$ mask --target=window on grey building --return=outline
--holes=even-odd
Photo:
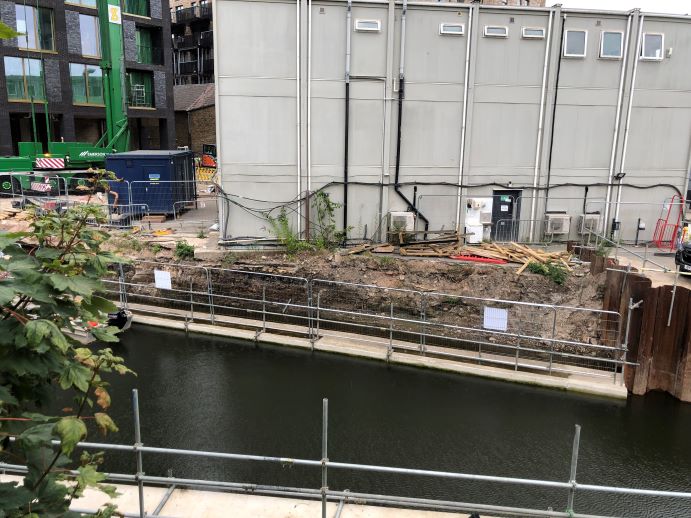
[[[644,33],[643,38],[641,52],[641,59],[648,60],[663,60],[664,40],[664,35],[659,33]]]
[[[545,35],[545,28],[522,27],[522,37],[526,39],[544,39]]]
[[[24,49],[45,50],[54,51],[53,16],[52,10],[47,8],[37,8],[29,6],[16,4],[15,7],[17,26],[17,32],[21,33],[18,37],[18,47]]]
[[[508,27],[504,26],[484,26],[484,36],[487,37],[508,38]]]
[[[614,31],[604,31],[601,33],[600,52],[600,57],[605,58],[618,59],[622,57],[623,45],[623,33]]]
[[[101,53],[100,38],[98,21],[97,17],[88,15],[80,14],[80,29],[81,41],[82,55],[89,57],[100,57]]]
[[[441,23],[439,27],[439,33],[442,35],[453,35],[460,36],[464,34],[464,25],[456,23]]]
[[[73,102],[76,104],[92,104],[103,105],[104,101],[102,77],[102,71],[100,66],[94,65],[70,63],[70,76],[73,94]]]
[[[65,0],[66,5],[67,4],[72,4],[79,5],[87,7],[97,7],[96,0]]]
[[[586,57],[587,41],[587,31],[583,30],[566,30],[564,38],[565,38],[563,55],[566,57]]]
[[[41,100],[45,99],[42,64],[40,59],[34,59],[15,57],[4,57],[5,73],[5,79],[8,97],[9,101],[18,101]]]

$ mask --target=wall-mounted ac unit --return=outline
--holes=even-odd
[[[393,212],[389,212],[388,225],[389,232],[413,232],[415,229],[415,218],[413,212]]]
[[[599,231],[601,220],[601,214],[585,214],[580,216],[579,229],[579,234],[585,234],[589,232],[595,233]]]
[[[558,235],[568,234],[570,230],[570,216],[563,214],[546,214],[547,219],[545,233],[549,235]]]

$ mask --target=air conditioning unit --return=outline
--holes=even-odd
[[[389,232],[413,232],[415,229],[415,218],[413,212],[392,212],[389,212],[388,225]]]
[[[492,212],[490,211],[481,211],[480,216],[480,223],[487,225],[492,223]]]
[[[546,214],[547,219],[545,233],[549,235],[568,234],[570,230],[570,216],[563,214]]]
[[[599,231],[601,220],[601,214],[585,214],[580,216],[579,234],[585,234],[589,232],[595,233]]]

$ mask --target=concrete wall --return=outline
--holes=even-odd
[[[373,237],[389,210],[408,210],[413,199],[433,229],[463,227],[467,198],[491,196],[507,189],[520,191],[521,204],[512,218],[521,220],[521,232],[534,225],[534,240],[541,240],[546,212],[564,212],[572,217],[572,231],[558,239],[577,238],[577,221],[584,212],[597,212],[611,222],[617,212],[619,177],[624,173],[618,212],[623,240],[634,239],[639,216],[647,226],[639,238],[650,241],[664,201],[685,190],[689,167],[691,135],[691,19],[624,13],[573,11],[550,8],[510,9],[483,5],[435,4],[406,6],[405,37],[401,42],[402,4],[357,2],[352,4],[352,19],[379,20],[380,32],[360,32],[348,26],[346,1],[313,0],[310,29],[307,1],[292,3],[257,0],[217,0],[214,23],[224,30],[214,30],[216,54],[217,126],[222,184],[227,193],[254,199],[253,209],[289,202],[324,186],[334,201],[344,201],[345,79],[347,33],[351,37],[347,222],[341,208],[337,225],[352,227],[351,238]],[[232,206],[226,236],[267,236],[266,221]],[[656,61],[639,60],[639,32],[664,32],[664,59]],[[587,30],[587,54],[582,59],[562,56],[563,30]],[[599,57],[601,32],[622,31],[626,58],[606,59]],[[399,182],[395,190],[401,47],[404,51],[403,73],[405,89],[400,134]],[[306,203],[289,205],[295,230],[305,231]],[[463,36],[439,34],[440,23],[464,24]],[[485,26],[507,27],[506,38],[485,37]],[[544,38],[523,38],[523,27],[544,28]],[[462,201],[457,197],[462,182]]]

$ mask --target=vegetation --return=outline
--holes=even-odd
[[[190,245],[186,240],[182,240],[177,242],[174,252],[174,256],[179,260],[189,260],[194,259],[194,246]]]
[[[0,235],[0,365],[0,462],[27,465],[28,471],[21,485],[14,482],[0,483],[0,517],[78,516],[68,511],[71,501],[81,496],[87,487],[95,487],[111,495],[115,494],[114,487],[101,484],[106,476],[98,471],[104,455],[83,453],[77,460],[74,454],[76,444],[87,437],[87,419],[105,435],[118,429],[107,413],[112,401],[103,374],[111,373],[126,374],[131,372],[111,349],[93,350],[80,344],[72,333],[87,329],[99,342],[117,342],[117,328],[106,326],[107,314],[117,308],[101,295],[105,290],[101,279],[107,275],[109,266],[121,260],[100,248],[109,237],[106,232],[87,226],[87,221],[104,221],[105,215],[99,206],[84,205],[72,207],[62,214],[33,215],[31,232],[9,233]],[[74,407],[63,408],[61,415],[48,415],[39,412],[58,388],[74,396]],[[110,504],[101,508],[97,516],[113,516],[117,510]],[[51,440],[59,440],[59,447],[53,447]]]
[[[534,273],[543,275],[549,278],[558,285],[563,285],[567,278],[567,270],[562,266],[552,262],[549,262],[545,264],[532,261],[528,265],[528,270]]]
[[[163,248],[160,244],[156,243],[153,243],[150,248],[152,253],[155,254],[157,254],[163,250]]]
[[[396,260],[392,257],[384,256],[378,258],[379,265],[383,268],[389,268],[395,265]]]
[[[207,236],[204,230],[205,229],[200,229],[197,235],[197,238],[202,239],[206,238]]]
[[[311,244],[305,241],[301,240],[297,233],[293,229],[288,218],[285,208],[282,208],[277,218],[269,217],[269,223],[271,227],[270,231],[285,248],[288,255],[294,255],[300,252],[314,249]]]
[[[612,243],[603,239],[599,242],[598,247],[595,252],[597,256],[604,257],[608,257],[613,247]]]
[[[0,21],[0,39],[10,39],[19,36],[20,34],[10,27],[4,23]]]
[[[222,263],[227,266],[231,266],[236,263],[238,259],[236,255],[232,253],[227,253],[222,259]]]

